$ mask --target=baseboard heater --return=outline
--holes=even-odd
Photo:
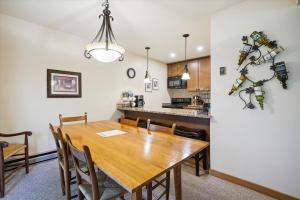
[[[47,161],[52,160],[57,158],[57,151],[55,150],[51,151],[50,151],[42,153],[29,156],[29,165],[31,165]],[[14,157],[14,158],[5,162],[5,171],[9,171],[14,170],[25,165],[24,164],[25,159],[23,156],[22,158]]]

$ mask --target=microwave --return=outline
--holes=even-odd
[[[186,89],[187,87],[187,80],[183,80],[182,81],[181,76],[176,76],[172,77],[168,77],[168,88],[171,89]]]

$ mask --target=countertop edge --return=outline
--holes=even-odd
[[[211,117],[211,115],[209,114],[195,114],[196,110],[184,109],[179,109],[167,108],[173,110],[173,112],[162,111],[158,111],[154,109],[148,108],[150,109],[139,108],[121,107],[117,106],[117,110],[124,111],[144,112],[151,113],[160,114],[171,115],[187,117],[199,118],[210,119]],[[183,113],[184,110],[187,113]]]

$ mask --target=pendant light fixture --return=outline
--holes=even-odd
[[[113,22],[114,18],[110,16],[111,12],[109,9],[109,4],[108,0],[104,0],[106,1],[101,5],[106,8],[104,9],[102,14],[99,15],[99,19],[103,18],[102,19],[102,24],[97,34],[91,43],[87,44],[85,50],[84,54],[87,59],[88,57],[88,59],[92,57],[97,60],[101,62],[106,62],[104,63],[112,62],[118,59],[120,60],[118,61],[123,61],[124,57],[125,49],[117,44],[116,40],[111,27],[111,19]]]
[[[182,75],[181,79],[184,80],[189,80],[190,78],[190,74],[188,70],[188,67],[187,62],[185,66],[184,73]],[[185,39],[185,61],[187,61],[187,55],[186,57],[187,49],[187,39],[189,36],[189,34],[184,34],[183,36]]]
[[[144,83],[150,83],[151,82],[148,68],[149,68],[148,63],[149,63],[148,58],[149,60],[148,56],[149,52],[148,54],[150,47],[145,47],[147,54],[147,69],[145,75]]]

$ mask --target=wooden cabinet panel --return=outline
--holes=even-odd
[[[196,91],[198,88],[198,79],[199,69],[198,65],[199,61],[197,60],[193,60],[195,61],[190,61],[188,64],[188,68],[190,75],[190,80],[187,81],[187,89],[190,91]]]
[[[177,68],[177,73],[179,76],[183,76],[182,75],[184,72],[185,67],[186,63],[187,62],[180,62],[182,63],[178,63]]]
[[[198,89],[201,90],[205,90],[210,89],[211,75],[211,70],[210,57],[206,58],[203,58],[199,60],[199,67],[198,74],[199,72],[198,79]]]
[[[168,77],[178,76],[177,75],[177,64],[176,63],[174,64],[169,64],[168,67]]]
[[[187,81],[187,88],[189,91],[208,90],[210,89],[211,75],[211,68],[210,57],[204,57],[206,58],[201,58],[194,60],[188,61],[188,67],[190,74],[191,79]],[[176,76],[180,76],[183,74],[185,67],[186,62],[180,62],[178,63],[168,64],[168,77]]]

